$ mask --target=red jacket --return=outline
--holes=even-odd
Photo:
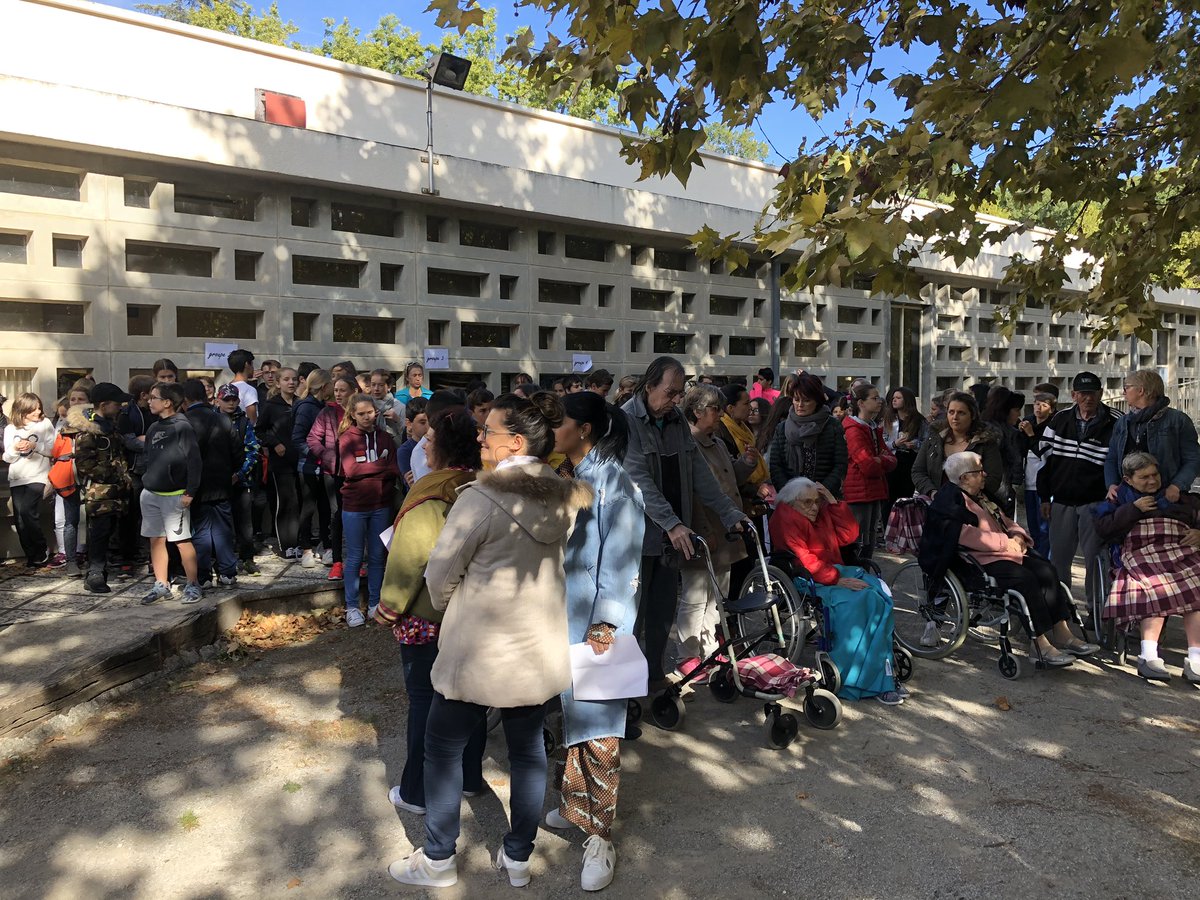
[[[840,576],[834,565],[842,564],[841,547],[852,544],[859,538],[859,526],[846,503],[823,505],[815,523],[810,520],[787,503],[780,503],[769,519],[769,531],[773,546],[790,551],[820,585],[834,585]]]
[[[367,512],[391,507],[394,499],[395,482],[399,475],[395,443],[387,429],[376,427],[372,432],[365,432],[354,425],[338,437],[337,448],[340,461],[340,471],[344,481],[341,489],[342,509],[348,512]]]
[[[849,415],[842,421],[848,453],[847,473],[843,486],[843,499],[850,503],[865,503],[889,499],[887,474],[895,469],[897,464],[896,458],[884,441],[882,426],[872,425]]]

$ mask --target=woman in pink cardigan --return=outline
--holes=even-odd
[[[333,397],[317,416],[307,437],[306,444],[312,456],[319,460],[323,483],[330,511],[330,547],[326,548],[322,561],[331,567],[328,576],[328,580],[341,580],[343,576],[342,552],[343,536],[341,509],[341,490],[343,479],[337,457],[337,439],[340,425],[350,398],[359,391],[353,378],[342,376],[333,381]]]
[[[958,525],[957,547],[967,552],[995,580],[1001,589],[1018,591],[1025,599],[1034,628],[1029,655],[1051,666],[1068,666],[1077,658],[1097,652],[1100,648],[1076,637],[1070,629],[1071,599],[1060,584],[1054,567],[1044,558],[1030,551],[1034,543],[1029,534],[994,503],[984,492],[986,475],[979,455],[968,450],[951,455],[946,461],[943,470],[949,480],[939,491],[929,511],[930,520],[942,518]],[[943,528],[946,523],[927,522],[927,527]]]

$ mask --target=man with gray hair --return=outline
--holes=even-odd
[[[671,629],[675,620],[680,584],[679,560],[689,560],[694,554],[692,541],[693,497],[697,498],[728,529],[739,527],[746,515],[721,490],[676,405],[684,393],[685,372],[682,363],[671,357],[655,358],[635,387],[633,396],[621,407],[629,420],[629,447],[624,466],[643,493],[647,521],[642,550],[641,589],[636,630],[643,635],[652,688],[662,686],[665,679],[664,658]]]

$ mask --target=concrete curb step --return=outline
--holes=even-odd
[[[174,601],[161,601],[153,606],[116,609],[12,625],[0,632],[0,743],[27,734],[56,716],[150,674],[164,671],[170,658],[213,644],[223,632],[235,624],[245,608],[261,612],[304,612],[335,606],[343,602],[343,584],[338,582],[299,587],[292,585],[256,590],[242,590],[185,607]]]

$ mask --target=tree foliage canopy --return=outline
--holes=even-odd
[[[782,169],[774,200],[752,235],[720,236],[705,228],[695,237],[701,252],[712,253],[752,238],[763,252],[800,248],[800,263],[790,268],[785,284],[791,288],[836,282],[854,273],[875,272],[875,291],[912,294],[920,280],[913,269],[921,251],[932,250],[962,262],[1028,228],[978,220],[976,210],[1046,211],[1059,232],[1034,234],[1039,253],[1014,257],[1005,275],[1022,299],[1006,313],[1011,328],[1026,297],[1036,297],[1060,311],[1084,309],[1100,318],[1101,333],[1146,333],[1157,321],[1152,289],[1179,287],[1200,271],[1194,232],[1200,224],[1197,123],[1200,119],[1200,14],[1194,4],[1167,0],[985,0],[707,0],[612,3],[604,0],[515,0],[551,15],[551,33],[537,47],[529,31],[516,36],[505,55],[553,94],[583,86],[615,92],[620,110],[643,133],[627,141],[622,154],[647,177],[672,174],[685,183],[713,124],[744,129],[771,103],[785,103],[817,117],[854,110],[843,126],[798,151]],[[432,0],[441,27],[468,27],[483,14],[467,0]],[[871,89],[893,93],[904,110],[895,122],[875,118]],[[898,73],[884,71],[880,55],[930,59]],[[919,197],[937,198],[941,205],[917,215],[908,204]],[[1068,278],[1080,258],[1081,284]]]
[[[320,45],[306,46],[292,39],[299,29],[292,21],[284,21],[276,3],[259,13],[245,0],[173,0],[168,4],[140,5],[137,9],[176,21],[317,54],[344,62],[416,79],[432,54],[444,50],[472,61],[465,91],[614,126],[626,126],[627,120],[618,110],[617,93],[606,86],[583,84],[569,94],[527,77],[525,67],[501,54],[503,44],[526,40],[522,31],[501,41],[498,37],[495,9],[478,9],[460,33],[444,33],[439,43],[426,43],[417,32],[403,25],[395,15],[386,15],[365,35],[347,19],[324,18],[324,34]],[[713,128],[706,149],[752,159],[765,160],[769,148],[745,128]]]

